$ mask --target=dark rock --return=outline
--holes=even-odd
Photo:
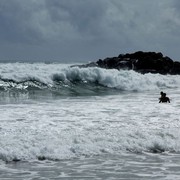
[[[22,161],[20,160],[21,159],[15,158],[11,161],[16,162]]]
[[[47,159],[46,158],[45,156],[39,156],[37,157],[39,161],[43,161]]]
[[[142,73],[150,73],[171,74],[180,74],[180,62],[176,61],[174,61],[170,58],[166,56],[165,55],[165,58],[161,52],[155,53],[157,52],[147,52],[140,51],[133,53],[121,54],[117,57],[110,57],[103,59],[105,60],[100,59],[96,62],[88,63],[90,64],[81,65],[78,67],[97,67],[109,69],[116,69],[120,70],[122,69],[133,70]]]
[[[176,75],[174,74],[180,74],[180,62],[175,61],[173,64],[173,67],[171,73],[172,74]]]

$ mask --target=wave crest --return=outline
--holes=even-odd
[[[180,83],[179,76],[177,75],[173,75],[147,74],[141,74],[136,72],[132,70],[121,70],[121,71],[110,69],[112,70],[108,70],[95,67],[84,68],[63,66],[62,68],[57,65],[50,65],[40,64],[35,69],[34,64],[26,64],[26,69],[16,71],[17,67],[12,70],[14,68],[7,69],[10,67],[6,66],[6,71],[1,69],[0,73],[0,90],[10,90],[14,89],[19,90],[39,89],[58,90],[64,88],[68,89],[68,88],[76,90],[80,87],[84,86],[84,88],[90,88],[95,90],[100,87],[126,91],[137,91],[156,90],[164,88],[174,88],[179,87]],[[28,71],[25,70],[28,69]]]

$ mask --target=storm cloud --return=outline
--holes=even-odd
[[[124,53],[138,51],[159,51],[175,60],[180,60],[179,46],[180,44],[180,0],[151,0],[153,1],[137,0],[135,1],[129,0],[45,0],[0,0],[0,60],[31,60],[35,61],[39,60],[48,61],[88,61],[95,60],[109,56],[115,56],[120,53]]]

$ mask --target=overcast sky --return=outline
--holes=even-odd
[[[161,52],[166,56],[168,56],[174,60],[180,60],[180,0],[0,0],[0,60],[8,60],[59,61],[63,62],[74,61],[95,61],[101,58],[117,56],[121,53],[130,53],[141,50],[144,51],[152,51]]]

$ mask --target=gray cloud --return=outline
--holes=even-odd
[[[135,1],[127,0],[45,0],[0,0],[0,20],[1,24],[0,29],[0,59],[35,59],[48,60],[52,59],[57,60],[95,60],[109,56],[114,56],[120,53],[133,52],[138,50],[151,51],[160,51],[169,56],[175,59],[179,59],[179,51],[178,47],[180,42],[179,38],[180,34],[179,27],[180,29],[180,2],[177,0],[154,0],[150,1],[138,0]]]

